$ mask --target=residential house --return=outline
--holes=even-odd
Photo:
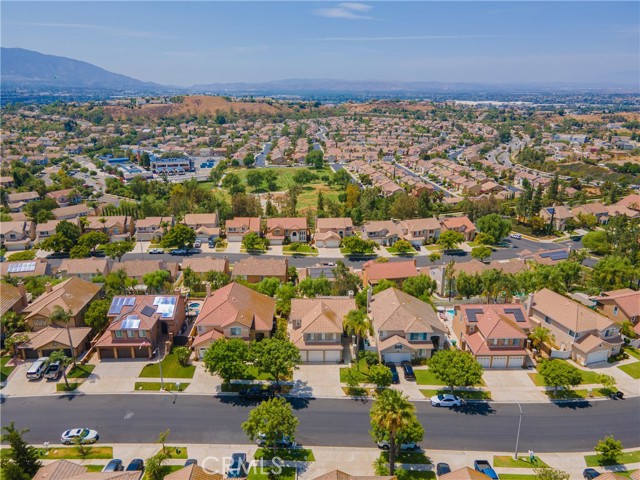
[[[17,286],[2,282],[0,285],[0,317],[3,317],[7,312],[12,311],[18,313],[22,312],[27,305],[30,294],[27,294],[23,283],[19,282]],[[0,324],[0,328],[2,328],[2,324]]]
[[[292,299],[291,306],[291,312],[289,316],[289,337],[299,350],[303,362],[313,362],[336,363],[342,359],[343,344],[342,346],[343,321],[348,312],[357,308],[353,297],[319,297],[317,298]]]
[[[20,221],[0,222],[0,246],[9,251],[25,250],[31,247],[32,241],[35,237],[35,226],[33,222],[24,220],[26,221]]]
[[[203,214],[186,214],[183,223],[193,229],[196,233],[196,238],[205,242],[215,241],[220,236],[220,232],[218,216],[216,213],[207,213]]]
[[[595,216],[599,224],[606,224],[609,219],[609,211],[607,207],[603,203],[599,202],[595,202],[582,205],[580,205],[572,208],[572,212],[575,217],[578,217],[578,215],[591,215]]]
[[[439,480],[491,480],[491,477],[479,471],[469,467],[462,467],[464,468],[457,469],[443,475],[439,476]]]
[[[261,221],[259,217],[237,217],[235,218],[226,220],[225,225],[226,237],[228,242],[242,242],[246,234],[251,233],[261,234]]]
[[[219,473],[215,473],[196,464],[191,464],[175,471],[165,476],[163,480],[223,480],[224,476]]]
[[[227,258],[222,258],[206,257],[204,258],[184,258],[182,264],[182,270],[191,269],[191,271],[203,279],[208,272],[217,272],[229,274],[229,262]]]
[[[460,232],[464,235],[464,241],[471,241],[475,238],[476,232],[476,227],[467,216],[462,216],[458,217],[446,217],[441,219],[441,224],[444,230],[452,230]]]
[[[332,262],[320,262],[311,266],[299,268],[297,269],[299,282],[300,281],[306,278],[317,278],[324,277],[331,281],[335,280],[335,274],[334,269],[336,268],[336,264]]]
[[[241,260],[233,265],[232,274],[232,279],[240,278],[250,283],[257,283],[266,278],[275,277],[285,284],[288,280],[288,259],[284,258],[280,259],[266,259],[251,256]]]
[[[144,284],[143,277],[147,274],[160,270],[165,270],[169,272],[169,281],[173,281],[178,277],[179,265],[175,262],[167,262],[164,260],[149,259],[147,260],[137,259],[135,260],[124,260],[112,266],[112,271],[124,270],[129,278],[135,279],[140,285]]]
[[[621,325],[625,322],[631,322],[634,326],[634,330],[640,337],[640,292],[627,288],[619,290],[604,292],[598,297],[595,298],[597,311],[605,315],[616,323]]]
[[[125,471],[103,472],[89,472],[86,466],[75,463],[65,460],[57,460],[40,468],[32,480],[141,480],[143,473],[142,471]]]
[[[130,239],[131,235],[134,230],[132,218],[127,216],[92,216],[87,218],[88,222],[85,231],[95,231],[107,234],[113,242],[121,241]]]
[[[274,245],[281,245],[287,242],[301,242],[306,243],[309,239],[309,232],[306,217],[299,217],[295,218],[271,218],[267,219],[265,237]]]
[[[84,316],[90,303],[100,297],[102,285],[88,282],[77,277],[72,277],[53,286],[49,283],[45,287],[45,292],[23,310],[26,315],[25,322],[30,330],[35,331],[51,326],[65,327],[65,325],[54,324],[50,318],[57,306],[70,314],[69,327],[84,327]]]
[[[94,209],[89,207],[85,204],[78,204],[65,207],[62,207],[52,210],[52,213],[57,220],[70,220],[76,218],[82,217],[86,217],[94,213]]]
[[[34,191],[29,192],[24,192],[10,193],[6,194],[7,205],[9,209],[13,212],[17,212],[22,210],[25,205],[31,202],[36,201],[41,199],[40,195]]]
[[[316,229],[314,237],[314,240],[317,247],[339,248],[342,238],[348,237],[354,234],[352,218],[345,217],[347,218],[317,218],[316,223]]]
[[[143,358],[151,358],[156,347],[165,339],[170,340],[181,332],[185,319],[185,299],[182,295],[146,295],[114,296],[107,315],[110,322],[108,328],[95,344],[100,359]]]
[[[59,223],[64,220],[50,220],[43,223],[38,223],[35,228],[35,240],[39,243],[50,237],[56,233],[56,229]],[[70,220],[65,220],[75,225],[78,225],[78,219],[72,219]]]
[[[68,357],[73,357],[78,358],[87,350],[91,348],[90,341],[90,336],[92,329],[89,327],[75,327],[67,329],[60,326],[48,326],[38,331],[26,332],[27,340],[17,346],[17,350],[22,359],[36,359],[42,357],[49,357],[54,351],[63,350]]]
[[[373,260],[365,262],[362,266],[362,277],[364,286],[375,285],[384,279],[395,281],[400,286],[404,280],[408,278],[418,276],[418,271],[416,267],[416,259],[410,260],[378,263]]]
[[[603,315],[548,289],[543,289],[534,294],[530,294],[527,303],[527,314],[532,321],[533,327],[540,326],[549,329],[554,338],[552,347],[547,347],[552,358],[571,358],[583,365],[588,365],[605,361],[611,356],[619,353],[622,343],[619,325]]]
[[[91,281],[98,276],[105,278],[111,270],[113,263],[112,259],[90,257],[88,258],[72,259],[63,259],[57,270],[58,274],[65,277],[70,276],[75,276],[87,281]]]
[[[41,258],[37,258],[33,260],[21,261],[8,261],[0,263],[0,275],[17,278],[29,277],[47,275],[51,273],[50,267],[47,261]]]
[[[468,304],[464,305],[456,305],[454,318],[452,322],[454,331],[460,342],[460,347],[464,350],[470,351],[481,365],[486,368],[523,368],[528,360],[528,354],[525,348],[528,334],[531,329],[531,324],[523,307],[515,304]]]
[[[541,208],[539,215],[547,224],[552,224],[553,228],[558,231],[565,231],[567,227],[567,222],[571,219],[575,218],[575,214],[568,208],[563,205],[558,205],[556,206]]]
[[[394,476],[374,476],[352,475],[340,470],[334,470],[316,477],[312,480],[394,480],[397,478]]]
[[[59,207],[66,207],[70,205],[74,205],[78,204],[82,202],[82,198],[75,189],[65,189],[63,190],[59,190],[46,193],[45,197],[55,200]]]
[[[202,358],[208,347],[219,338],[240,338],[246,340],[260,340],[265,337],[270,337],[274,326],[275,300],[240,284],[234,282],[219,289],[207,296],[194,323],[196,335],[192,345],[198,357]]]
[[[167,217],[149,217],[136,220],[135,225],[135,237],[137,241],[152,241],[159,242],[169,228],[173,227],[173,218],[169,216]]]
[[[441,322],[433,308],[428,304],[395,288],[389,288],[373,296],[369,304],[369,315],[373,324],[374,336],[370,341],[370,349],[377,350],[383,361],[396,363],[421,358],[429,358],[434,351],[445,346],[446,338],[446,328]]]
[[[441,225],[439,219],[433,218],[426,218],[406,220],[399,222],[399,226],[401,230],[403,239],[409,242],[416,248],[429,243],[433,243],[439,238],[441,230]]]
[[[402,232],[399,226],[394,222],[390,220],[384,221],[374,221],[365,223],[362,228],[363,235],[363,239],[368,240],[372,240],[381,245],[386,246],[391,246],[398,240]]]

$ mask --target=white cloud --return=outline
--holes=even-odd
[[[314,15],[330,18],[334,18],[358,20],[371,20],[374,18],[367,15],[363,15],[364,12],[368,12],[372,7],[366,4],[353,2],[343,2],[334,7],[319,9],[314,11]]]

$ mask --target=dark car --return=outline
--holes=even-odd
[[[228,469],[227,477],[231,478],[236,478],[243,477],[247,475],[247,457],[245,453],[233,453],[231,457],[232,462]]]
[[[446,474],[451,472],[451,469],[448,463],[438,463],[436,466],[436,477],[438,478]]]
[[[143,471],[144,469],[144,460],[142,459],[136,458],[138,459],[133,459],[128,465],[126,468],[126,471]]]
[[[596,478],[601,475],[598,471],[592,468],[586,468],[583,472],[583,476],[585,480],[591,480]]]
[[[389,362],[385,364],[390,370],[392,374],[392,384],[399,384],[399,376],[397,368],[395,364],[390,362]]]
[[[124,468],[122,460],[118,459],[113,459],[109,461],[109,463],[103,468],[102,472],[113,472],[122,471],[125,469]]]
[[[174,249],[169,251],[170,254],[175,256],[176,255],[187,255],[187,250],[185,249]]]
[[[93,257],[101,257],[101,258],[106,256],[105,252],[101,250],[96,250],[91,252],[90,251],[90,256]]]
[[[246,389],[239,391],[239,397],[243,399],[250,400],[263,400],[272,398],[274,395],[273,389],[267,389],[260,387],[251,387]]]
[[[411,363],[407,361],[403,361],[401,364],[404,374],[404,378],[407,380],[416,380],[416,379]]]
[[[196,459],[187,459],[185,462],[184,466],[197,465],[197,463],[198,463]]]

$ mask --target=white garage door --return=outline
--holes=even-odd
[[[607,349],[602,351],[593,353],[588,355],[586,364],[587,363],[588,364],[607,361],[608,353]]]
[[[307,351],[302,350],[300,351],[301,361],[303,362],[307,362]]]
[[[508,367],[511,368],[518,368],[522,366],[524,357],[522,356],[510,356],[508,362]]]
[[[489,368],[490,362],[490,357],[477,357],[476,359],[481,366],[485,368]]]
[[[325,351],[325,362],[330,363],[337,363],[341,357],[341,352],[339,351]]]
[[[492,368],[503,368],[507,366],[507,357],[493,357],[492,366]]]
[[[386,353],[388,354],[384,354],[384,359],[385,363],[388,362],[399,363],[403,361],[410,361],[411,359],[411,354],[409,353]]]
[[[207,348],[206,347],[203,347],[199,348],[199,359],[203,359],[205,354],[207,350]]]
[[[323,351],[308,351],[308,357],[307,361],[310,362],[323,362]]]

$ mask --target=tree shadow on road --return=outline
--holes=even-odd
[[[579,401],[554,401],[551,403],[560,408],[576,410],[580,409],[591,408],[592,406],[591,402],[584,400]]]
[[[483,416],[494,414],[497,412],[489,403],[468,403],[459,407],[452,407],[451,410],[466,415],[485,415]]]

